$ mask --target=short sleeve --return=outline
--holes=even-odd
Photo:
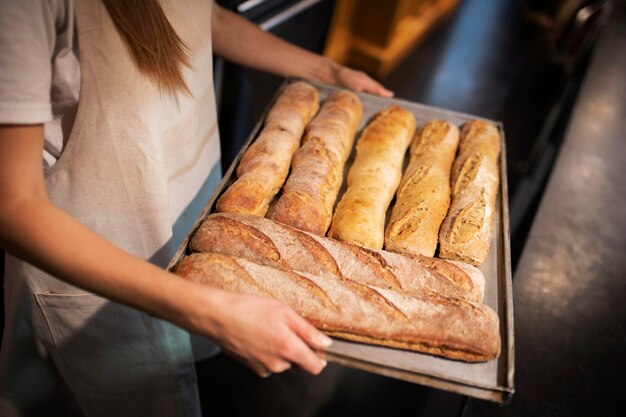
[[[0,123],[20,124],[45,123],[52,119],[51,101],[52,57],[55,46],[57,23],[67,11],[62,1],[28,0],[0,0]]]

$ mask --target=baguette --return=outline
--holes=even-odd
[[[411,350],[469,362],[487,361],[499,355],[500,345],[497,315],[486,306],[432,294],[421,298],[414,298],[394,291],[365,286],[352,281],[340,281],[303,273],[297,273],[279,270],[240,259],[213,253],[191,254],[182,260],[176,268],[176,273],[186,279],[233,292],[271,297],[286,303],[315,326],[332,336],[354,341]]]
[[[222,195],[217,202],[216,207],[217,211],[251,214],[260,216],[264,216],[268,209],[270,202],[279,191],[287,176],[291,159],[300,142],[305,127],[318,110],[319,102],[319,94],[316,88],[306,82],[293,82],[285,87],[268,113],[262,130],[255,142],[244,152],[236,171],[237,179]]]
[[[475,265],[481,265],[487,256],[491,240],[495,213],[495,206],[499,183],[498,157],[500,152],[501,137],[496,126],[480,120],[473,120],[463,125],[458,155],[453,165],[451,178],[452,200],[449,210],[440,230],[440,246],[439,257],[458,260]]]
[[[427,123],[414,138],[410,147],[410,160],[396,193],[396,199],[385,234],[385,249],[396,252],[418,254],[433,257],[436,251],[440,227],[448,211],[450,203],[450,170],[459,144],[459,129],[446,121],[434,120]]]
[[[364,130],[356,144],[356,157],[347,177],[347,189],[337,207],[331,222],[329,237],[353,244],[373,249],[382,249],[384,241],[384,227],[387,210],[401,179],[404,157],[415,130],[415,118],[410,112],[397,106],[393,106],[380,111]]]
[[[325,235],[330,223],[333,209],[343,178],[344,165],[350,153],[356,132],[362,116],[362,105],[358,96],[348,91],[340,90],[330,95],[323,104],[319,112],[306,128],[301,147],[295,153],[292,160],[291,173],[276,204],[268,214],[269,218],[318,235]]]
[[[233,214],[212,214],[205,219],[191,239],[189,249],[195,252],[215,252],[246,259],[253,262],[288,271],[297,271],[343,279],[355,280],[363,284],[372,285],[396,290],[419,296],[433,292],[446,296],[482,302],[485,284],[483,274],[476,268],[468,265],[454,264],[444,260],[422,257],[410,257],[383,251],[375,251],[307,233],[265,218]]]

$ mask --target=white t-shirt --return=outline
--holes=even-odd
[[[43,161],[45,170],[49,168],[59,159],[73,126],[79,101],[80,83],[79,49],[74,14],[74,0],[0,0],[0,124],[32,124],[45,123],[45,139]],[[204,338],[192,335],[192,344],[196,360],[211,356],[219,351],[216,345]]]
[[[77,36],[75,28],[73,0],[0,0],[0,124],[45,124],[44,170],[53,165],[60,156],[73,125],[78,104],[80,88],[80,72]]]

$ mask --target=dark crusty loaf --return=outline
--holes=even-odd
[[[468,362],[486,361],[497,357],[500,351],[499,326],[497,315],[486,306],[456,299],[442,297],[433,294],[419,298],[409,296],[395,291],[370,287],[351,281],[343,281],[321,277],[309,274],[284,271],[221,254],[204,253],[190,255],[182,260],[176,268],[176,273],[184,278],[234,292],[272,297],[286,303],[315,326],[332,336],[355,341],[417,351]]]
[[[448,259],[455,259],[477,265],[482,264],[489,251],[495,215],[495,206],[499,183],[498,157],[500,152],[501,138],[497,127],[485,121],[474,120],[462,125],[459,153],[452,167],[451,183],[452,201],[447,215],[440,229],[440,247],[439,256]]]
[[[450,204],[450,172],[459,142],[459,132],[457,127],[443,120],[434,120],[425,124],[415,136],[410,147],[410,159],[397,191],[396,198],[385,234],[385,249],[396,252],[418,254],[433,257],[437,247],[440,226],[446,215]]]
[[[357,95],[345,90],[340,90],[331,94],[323,103],[319,112],[306,128],[301,147],[295,153],[292,160],[291,171],[280,197],[268,214],[269,218],[318,235],[325,235],[330,223],[333,209],[343,178],[344,165],[351,151],[355,134],[362,116],[362,104]]]
[[[255,142],[245,151],[237,168],[237,179],[222,195],[217,202],[216,207],[217,211],[241,213],[264,216],[268,209],[270,201],[279,191],[286,179],[293,154],[298,147],[305,127],[318,110],[319,104],[319,94],[316,88],[307,83],[298,81],[288,84],[268,113],[263,128]]]
[[[241,258],[287,271],[292,270],[344,279],[356,280],[360,283],[403,291],[416,296],[435,292],[445,296],[462,298],[481,303],[485,284],[483,274],[473,266],[420,256],[408,256],[382,251],[376,251],[318,236],[260,217],[224,213],[210,215],[203,222],[190,241],[190,250],[198,252],[216,252]]]

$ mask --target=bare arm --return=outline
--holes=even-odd
[[[313,373],[320,372],[325,363],[314,355],[310,347],[323,348],[326,338],[289,308],[275,301],[258,297],[235,295],[186,281],[116,247],[94,233],[48,201],[42,170],[43,125],[0,125],[0,244],[5,250],[67,282],[90,291],[137,308],[214,339],[227,351],[242,360],[258,373],[282,371],[294,363]],[[259,323],[259,317],[265,317],[266,323]]]
[[[345,87],[355,91],[363,91],[386,97],[392,97],[393,93],[361,71],[357,71],[341,65],[323,56],[304,50],[262,30],[242,17],[213,3],[212,26],[213,49],[215,53],[234,62],[268,72],[283,76],[292,76],[314,80]]]

